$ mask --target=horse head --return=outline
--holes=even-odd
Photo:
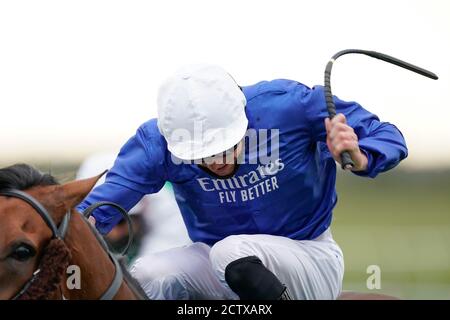
[[[42,283],[36,286],[33,298],[56,298],[61,292],[55,290],[60,284],[64,277],[64,272],[71,259],[71,251],[61,239],[55,239],[52,230],[32,205],[16,197],[1,195],[0,201],[0,299],[10,299],[18,295],[25,286],[30,283],[30,279],[36,280],[33,274],[39,271],[43,274],[39,278]],[[56,225],[60,224],[67,212],[73,211],[75,206],[84,199],[97,182],[101,175],[88,179],[71,182],[61,185],[50,175],[41,173],[26,164],[18,164],[0,170],[0,192],[6,190],[19,190],[25,192],[39,203],[49,214]],[[25,296],[31,293],[26,292]]]

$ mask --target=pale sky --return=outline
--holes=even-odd
[[[412,167],[450,166],[450,2],[445,0],[397,1],[390,0],[372,1],[329,0],[301,1],[289,0],[257,1],[230,0],[148,1],[0,1],[0,162],[78,160],[91,153],[119,148],[135,131],[140,124],[156,115],[156,95],[160,83],[181,65],[196,63],[214,63],[223,66],[242,86],[277,78],[294,79],[310,86],[323,83],[323,73],[326,63],[333,54],[341,49],[356,48],[383,52],[436,72],[441,79],[435,81],[367,57],[353,55],[341,58],[334,66],[332,78],[333,93],[345,100],[357,101],[384,120],[396,124],[405,135],[410,154],[403,166]]]

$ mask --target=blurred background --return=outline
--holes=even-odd
[[[94,154],[118,150],[143,122],[156,116],[156,96],[159,84],[176,69],[186,63],[220,63],[242,86],[276,78],[292,78],[311,86],[322,83],[325,64],[334,53],[342,49],[357,48],[380,51],[429,69],[440,76],[438,82],[363,56],[345,56],[334,66],[332,80],[333,92],[342,99],[357,101],[384,120],[396,124],[404,134],[409,148],[409,157],[397,168],[372,180],[339,172],[337,186],[340,199],[334,215],[333,234],[344,251],[346,267],[344,289],[391,294],[407,299],[450,299],[450,127],[447,122],[450,117],[450,4],[444,0],[381,1],[374,2],[321,0],[305,2],[290,0],[264,1],[211,1],[203,0],[181,1],[28,1],[0,1],[0,168],[20,161],[33,164],[43,171],[51,172],[63,182],[76,178],[81,164]],[[154,217],[167,210],[177,216],[169,184],[160,198],[162,206],[146,209],[147,215]],[[366,286],[367,268],[370,264],[381,267],[381,289],[369,291]],[[161,243],[152,247],[156,239],[138,244],[152,250],[173,245],[158,237]],[[154,234],[167,228],[162,225],[153,229]]]

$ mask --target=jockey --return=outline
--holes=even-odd
[[[310,88],[296,81],[281,79],[240,87],[228,73],[216,65],[196,65],[182,68],[161,86],[158,97],[158,118],[145,122],[122,148],[103,184],[94,189],[77,208],[81,211],[97,201],[113,201],[130,210],[144,195],[158,192],[168,180],[172,183],[175,196],[192,244],[142,256],[130,269],[151,299],[336,299],[341,292],[344,269],[343,255],[330,230],[333,209],[337,201],[335,186],[337,164],[343,151],[349,152],[355,164],[352,171],[355,175],[372,178],[394,167],[407,156],[407,148],[401,132],[393,125],[380,120],[357,103],[334,98],[338,115],[329,120],[322,86]],[[101,208],[94,213],[96,227],[105,234],[122,219],[116,212]]]

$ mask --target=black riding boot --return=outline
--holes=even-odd
[[[249,256],[234,261],[227,265],[225,272],[225,280],[233,291],[239,296],[241,300],[291,300],[288,294],[287,289],[273,273],[264,266],[259,258],[255,256]]]

